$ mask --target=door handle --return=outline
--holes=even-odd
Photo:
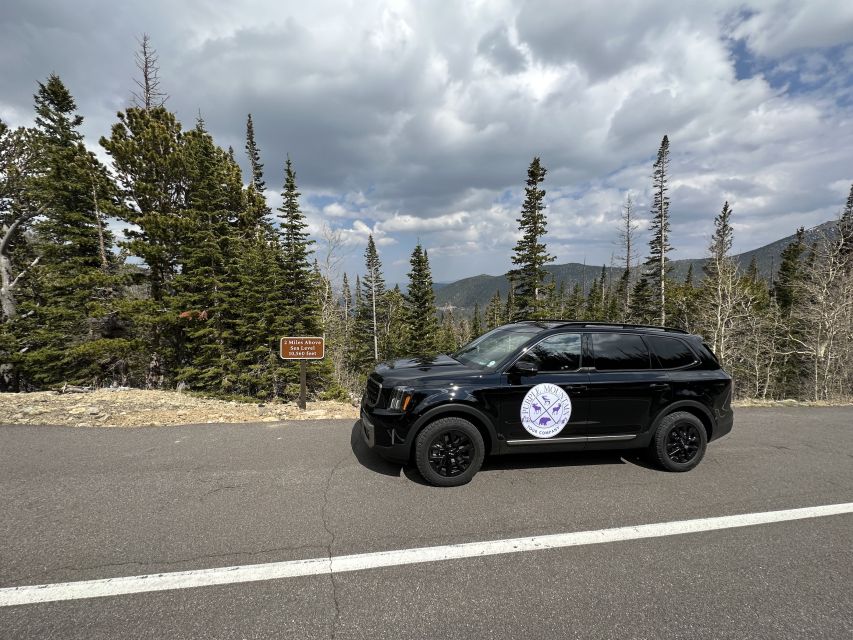
[[[670,385],[666,383],[653,383],[649,385],[651,389],[668,389]]]
[[[585,385],[569,385],[568,388],[569,391],[586,391],[588,387]]]

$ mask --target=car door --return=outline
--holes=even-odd
[[[653,369],[648,347],[640,334],[613,332],[590,333],[590,348],[593,358],[593,366],[589,373],[589,416],[586,433],[590,439],[613,440],[622,437],[629,439],[647,428],[670,392],[669,381],[666,372]]]
[[[502,392],[500,429],[504,440],[509,444],[516,443],[538,444],[575,442],[582,445],[584,440],[582,434],[587,418],[587,391],[588,375],[582,368],[582,333],[561,333],[548,336],[526,350],[505,372],[505,384]],[[519,361],[535,365],[538,370],[533,375],[517,370],[516,365]]]

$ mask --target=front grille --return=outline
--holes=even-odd
[[[375,406],[379,400],[381,392],[381,384],[372,378],[368,378],[365,395],[366,397],[366,403],[370,406]]]

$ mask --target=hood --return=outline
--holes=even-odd
[[[438,355],[434,357],[402,359],[380,364],[376,368],[373,376],[381,382],[389,382],[405,384],[416,384],[420,382],[441,380],[446,379],[451,380],[483,373],[478,369],[469,367],[446,355]]]

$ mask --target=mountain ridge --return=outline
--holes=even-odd
[[[471,311],[476,303],[483,310],[496,291],[500,292],[502,300],[506,300],[509,284],[505,274],[498,275],[480,274],[449,282],[436,283],[433,287],[436,295],[436,303],[439,308],[456,308]],[[795,238],[795,233],[764,245],[732,256],[740,269],[745,271],[754,257],[760,277],[770,282],[779,264],[781,253]],[[563,281],[568,289],[572,287],[579,281],[586,292],[592,282],[600,277],[602,266],[588,265],[570,262],[557,265],[549,265],[545,268],[558,284]],[[671,261],[671,278],[683,282],[691,265],[697,281],[702,278],[702,267],[708,258],[686,258]],[[810,244],[823,232],[832,230],[838,222],[829,221],[805,230],[805,244]],[[607,282],[617,280],[622,274],[623,268],[604,266]]]

